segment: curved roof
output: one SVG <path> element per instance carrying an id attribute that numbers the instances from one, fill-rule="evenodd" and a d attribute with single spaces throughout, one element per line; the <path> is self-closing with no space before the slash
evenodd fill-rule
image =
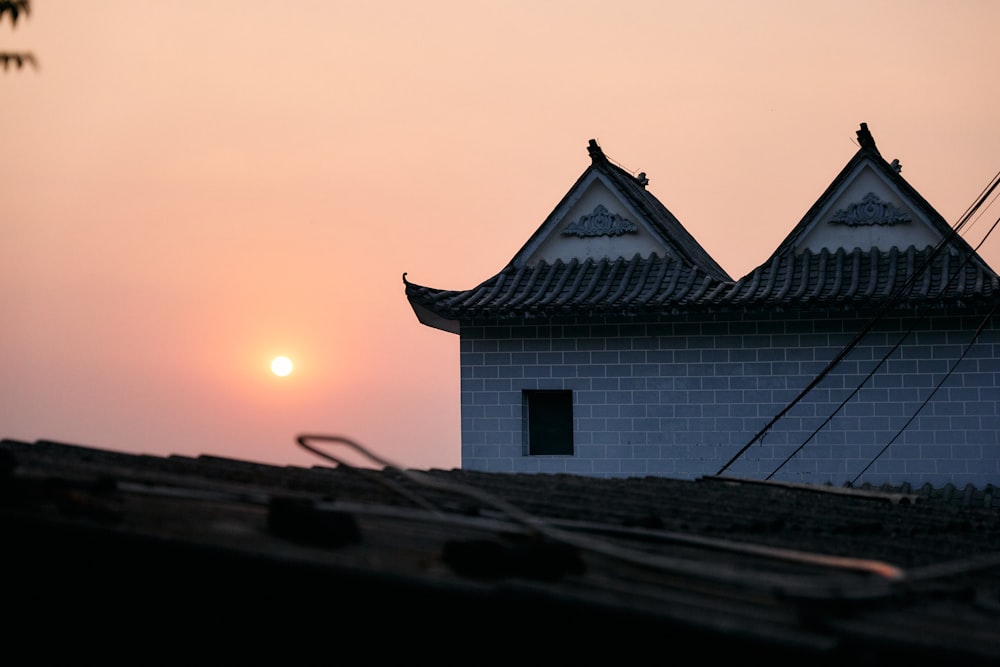
<path id="1" fill-rule="evenodd" d="M 997 276 L 980 262 L 970 261 L 969 256 L 951 252 L 935 252 L 933 248 L 918 249 L 912 246 L 905 250 L 897 248 L 846 251 L 842 248 L 835 251 L 788 253 L 773 256 L 765 263 L 737 282 L 719 299 L 719 303 L 770 306 L 797 305 L 880 305 L 897 300 L 902 304 L 996 301 L 1000 288 Z"/>
<path id="2" fill-rule="evenodd" d="M 980 263 L 950 252 L 935 253 L 929 248 L 918 250 L 912 246 L 906 250 L 828 251 L 777 255 L 738 281 L 723 281 L 678 260 L 653 255 L 626 260 L 540 263 L 532 267 L 508 268 L 473 289 L 461 291 L 429 288 L 404 280 L 406 296 L 424 324 L 457 333 L 460 321 L 475 318 L 508 318 L 534 316 L 617 314 L 666 314 L 699 309 L 753 309 L 801 307 L 878 306 L 898 301 L 898 305 L 1000 302 L 1000 279 Z"/>
<path id="3" fill-rule="evenodd" d="M 541 262 L 531 266 L 510 266 L 475 288 L 463 291 L 439 290 L 411 283 L 404 278 L 407 297 L 414 307 L 452 324 L 446 327 L 426 321 L 429 325 L 455 332 L 459 320 L 477 317 L 518 317 L 528 315 L 550 316 L 607 312 L 644 312 L 710 304 L 722 288 L 733 284 L 685 262 L 652 254 L 646 258 L 636 255 L 629 259 Z"/>
<path id="4" fill-rule="evenodd" d="M 645 173 L 635 177 L 609 162 L 593 139 L 590 144 L 592 164 L 556 209 L 502 271 L 470 290 L 434 289 L 410 282 L 403 274 L 406 296 L 421 323 L 458 334 L 461 321 L 476 318 L 504 319 L 530 316 L 667 314 L 704 309 L 831 308 L 1000 303 L 1000 278 L 978 255 L 902 177 L 898 163 L 883 160 L 865 123 L 858 132 L 859 150 L 769 258 L 740 280 L 732 280 L 645 187 Z M 562 240 L 559 236 L 586 236 L 586 243 Z M 619 207 L 617 214 L 596 201 Z"/>

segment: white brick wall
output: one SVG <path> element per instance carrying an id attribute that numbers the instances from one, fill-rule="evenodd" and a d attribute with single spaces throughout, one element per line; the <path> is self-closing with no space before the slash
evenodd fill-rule
<path id="1" fill-rule="evenodd" d="M 717 474 L 766 424 L 798 395 L 868 322 L 867 315 L 845 311 L 830 320 L 779 311 L 762 320 L 745 320 L 737 314 L 667 317 L 648 322 L 568 319 L 546 326 L 529 320 L 463 325 L 461 337 L 462 467 L 470 470 L 569 473 L 608 477 L 658 475 L 688 479 Z M 884 319 L 837 367 L 722 474 L 730 476 L 810 483 L 981 485 L 1000 483 L 1000 326 L 992 320 L 969 350 L 965 350 L 986 313 L 968 308 L 959 312 Z M 574 456 L 527 456 L 521 408 L 523 389 L 570 389 L 574 397 Z M 854 397 L 850 396 L 887 353 L 888 357 Z"/>

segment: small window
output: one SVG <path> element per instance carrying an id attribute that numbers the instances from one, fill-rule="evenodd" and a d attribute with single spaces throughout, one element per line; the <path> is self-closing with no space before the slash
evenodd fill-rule
<path id="1" fill-rule="evenodd" d="M 573 455 L 573 428 L 572 391 L 525 391 L 525 408 L 527 424 L 528 455 Z"/>

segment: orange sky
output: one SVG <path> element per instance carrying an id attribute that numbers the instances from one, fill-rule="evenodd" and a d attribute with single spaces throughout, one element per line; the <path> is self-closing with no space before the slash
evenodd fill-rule
<path id="1" fill-rule="evenodd" d="M 327 464 L 294 444 L 301 432 L 347 436 L 406 468 L 448 468 L 460 466 L 459 337 L 419 325 L 405 299 L 401 277 L 432 287 L 467 290 L 502 269 L 589 164 L 587 141 L 595 137 L 611 159 L 634 173 L 646 171 L 650 189 L 734 278 L 762 264 L 856 151 L 855 132 L 866 121 L 884 157 L 901 159 L 903 176 L 951 223 L 956 223 L 1000 168 L 996 65 L 1000 60 L 1000 2 L 903 0 L 678 2 L 660 1 L 348 2 L 312 1 L 34 0 L 27 20 L 0 23 L 0 50 L 32 50 L 41 68 L 0 72 L 0 307 L 0 437 L 56 440 L 136 453 L 214 455 L 278 464 Z M 268 364 L 277 353 L 291 356 L 297 367 L 288 378 L 273 377 Z M 979 252 L 1000 270 L 1000 238 L 990 237 Z M 992 223 L 986 216 L 964 234 L 976 246 Z"/>

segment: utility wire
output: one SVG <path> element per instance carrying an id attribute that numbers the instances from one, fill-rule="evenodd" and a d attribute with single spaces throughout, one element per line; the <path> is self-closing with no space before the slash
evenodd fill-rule
<path id="1" fill-rule="evenodd" d="M 1000 193 L 993 193 L 993 199 L 988 203 L 987 203 L 983 211 L 978 214 L 975 219 L 970 221 L 968 225 L 968 229 L 965 234 L 967 237 L 971 230 L 979 221 L 985 213 L 1000 197 Z M 978 249 L 993 230 L 992 227 L 984 236 L 976 247 Z"/>
<path id="2" fill-rule="evenodd" d="M 791 453 L 785 458 L 779 466 L 764 479 L 769 480 L 778 472 L 815 437 L 820 430 L 827 425 L 852 398 L 857 395 L 864 386 L 901 345 L 906 338 L 914 331 L 916 324 L 913 325 L 900 337 L 896 343 L 869 372 L 866 376 L 856 387 L 818 427 Z M 956 272 L 949 279 L 948 283 L 942 287 L 942 291 L 958 276 L 972 256 L 966 256 Z M 998 218 L 984 237 L 974 249 L 978 250 L 992 231 L 1000 224 L 1000 218 Z M 985 323 L 992 316 L 996 309 L 995 307 L 980 326 L 979 332 Z M 885 452 L 884 448 L 875 458 L 879 457 Z M 874 463 L 874 458 L 865 469 Z M 899 436 L 898 432 L 893 439 Z"/>
<path id="3" fill-rule="evenodd" d="M 959 220 L 963 220 L 959 225 L 959 227 L 963 226 L 971 217 L 975 211 L 981 207 L 983 203 L 993 192 L 997 187 L 1000 182 L 1000 170 L 991 180 L 989 184 L 983 189 L 973 205 L 969 207 Z M 984 237 L 977 248 L 982 245 L 982 241 L 986 241 Z"/>
<path id="4" fill-rule="evenodd" d="M 957 366 L 965 357 L 989 320 L 997 312 L 997 306 L 994 306 L 981 322 L 972 338 L 963 350 L 963 352 L 911 416 L 877 454 L 855 477 L 850 483 L 852 487 L 864 473 L 879 459 L 905 430 L 919 414 L 944 383 L 952 374 Z"/>
<path id="5" fill-rule="evenodd" d="M 734 463 L 756 442 L 760 439 L 840 363 L 868 334 L 874 326 L 905 292 L 909 290 L 928 265 L 966 224 L 972 216 L 1000 184 L 1000 172 L 998 172 L 980 194 L 974 204 L 970 206 L 950 232 L 940 239 L 938 243 L 902 285 L 893 292 L 865 325 L 797 396 L 781 410 L 738 451 L 715 475 L 721 475 Z"/>
<path id="6" fill-rule="evenodd" d="M 777 466 L 764 480 L 769 480 L 776 474 L 816 436 L 818 432 L 830 422 L 835 416 L 863 387 L 873 376 L 876 372 L 900 346 L 905 339 L 911 334 L 916 325 L 904 333 L 896 343 L 871 370 L 864 379 L 810 435 L 805 441 L 804 441 Z"/>
<path id="7" fill-rule="evenodd" d="M 975 334 L 960 356 L 946 374 L 936 386 L 928 397 L 924 400 L 911 417 L 896 433 L 879 452 L 858 474 L 850 483 L 851 487 L 857 483 L 858 479 L 881 457 L 923 409 L 929 401 L 943 384 L 966 355 L 991 317 L 996 313 L 998 306 L 994 306 L 980 324 Z M 998 217 L 990 228 L 974 249 L 977 252 L 1000 223 L 1000 217 Z M 907 335 L 913 331 L 912 327 Z"/>
<path id="8" fill-rule="evenodd" d="M 858 394 L 863 387 L 874 375 L 877 371 L 901 345 L 904 340 L 912 333 L 916 326 L 915 324 L 901 336 L 893 347 L 889 350 L 856 387 L 818 427 L 791 453 L 785 458 L 779 466 L 764 479 L 769 480 L 776 474 L 816 436 L 821 429 L 827 425 L 852 398 Z M 971 255 L 967 255 L 954 274 L 948 278 L 948 282 L 942 288 L 943 292 L 958 275 L 971 259 Z M 977 251 L 1000 223 L 1000 218 L 998 218 L 973 250 Z M 888 445 L 867 465 L 865 471 L 879 457 L 886 451 Z M 980 327 L 979 331 L 993 313 L 992 311 Z M 893 440 L 900 435 L 897 433 Z"/>

